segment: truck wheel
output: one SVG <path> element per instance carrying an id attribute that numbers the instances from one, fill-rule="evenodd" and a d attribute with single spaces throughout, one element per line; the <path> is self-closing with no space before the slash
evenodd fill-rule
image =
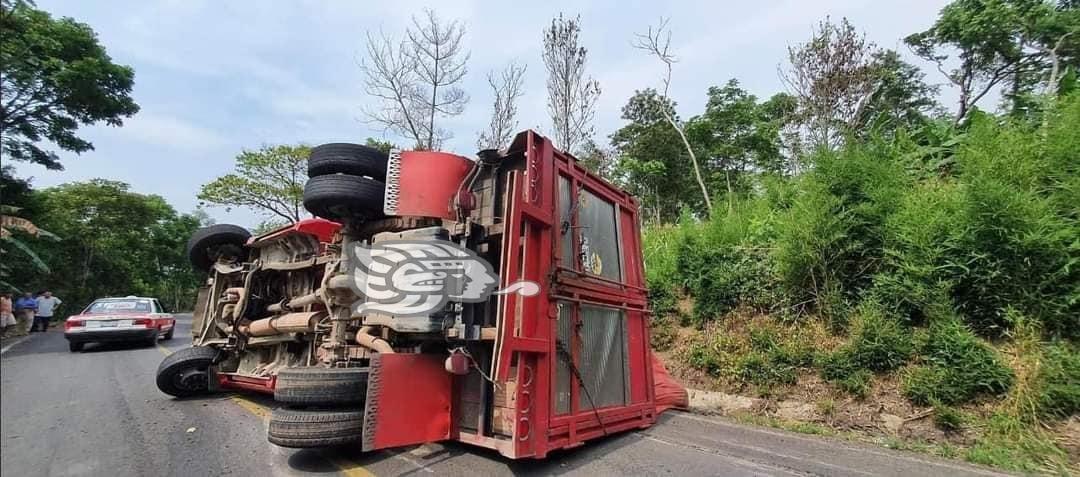
<path id="1" fill-rule="evenodd" d="M 387 169 L 388 155 L 376 149 L 363 145 L 344 143 L 330 143 L 314 147 L 311 151 L 308 161 L 308 177 L 314 177 L 339 173 L 357 176 L 367 176 L 384 182 Z"/>
<path id="2" fill-rule="evenodd" d="M 382 216 L 385 185 L 381 182 L 365 177 L 337 174 L 312 177 L 305 183 L 303 202 L 306 209 L 316 216 L 339 222 L 349 218 L 373 218 Z"/>
<path id="3" fill-rule="evenodd" d="M 327 447 L 360 441 L 362 437 L 363 419 L 364 411 L 318 411 L 283 409 L 273 409 L 268 430 L 268 441 L 281 447 L 298 448 Z"/>
<path id="4" fill-rule="evenodd" d="M 156 378 L 156 384 L 162 392 L 177 397 L 188 397 L 208 392 L 209 379 L 208 368 L 218 357 L 220 351 L 207 347 L 192 347 L 178 350 L 165 358 L 158 367 Z"/>
<path id="5" fill-rule="evenodd" d="M 239 257 L 243 252 L 242 247 L 252 235 L 247 230 L 239 226 L 227 224 L 216 224 L 196 231 L 189 240 L 187 246 L 187 255 L 194 268 L 200 271 L 208 271 L 215 261 L 222 256 L 234 256 Z"/>
<path id="6" fill-rule="evenodd" d="M 73 352 L 78 352 L 82 351 L 84 344 L 85 343 L 79 342 L 70 342 L 69 340 L 69 351 L 75 353 Z"/>
<path id="7" fill-rule="evenodd" d="M 170 340 L 173 338 L 174 334 L 175 327 L 175 323 L 174 323 L 172 328 L 164 335 L 163 339 L 166 340 Z"/>
<path id="8" fill-rule="evenodd" d="M 296 405 L 332 406 L 337 405 L 362 403 L 366 395 L 369 368 L 339 368 L 296 367 L 283 369 L 278 373 L 274 391 L 275 400 L 282 403 Z"/>

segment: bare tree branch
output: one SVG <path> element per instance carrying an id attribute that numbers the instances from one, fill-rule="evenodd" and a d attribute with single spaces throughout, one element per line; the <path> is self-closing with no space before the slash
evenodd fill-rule
<path id="1" fill-rule="evenodd" d="M 671 32 L 667 29 L 668 19 L 661 17 L 657 27 L 649 26 L 647 32 L 643 34 L 635 33 L 634 47 L 644 51 L 660 60 L 664 64 L 665 70 L 662 80 L 663 85 L 661 97 L 664 102 L 670 101 L 668 94 L 671 82 L 673 64 L 677 62 L 677 58 L 670 52 Z M 707 210 L 711 213 L 712 209 L 711 198 L 701 172 L 697 157 L 686 136 L 683 125 L 674 117 L 674 113 L 666 108 L 659 108 L 665 119 L 676 131 L 680 137 L 692 162 L 695 178 L 701 190 Z M 729 209 L 732 205 L 733 191 L 730 176 L 727 176 L 727 185 L 729 193 Z"/>
<path id="2" fill-rule="evenodd" d="M 376 37 L 369 32 L 366 39 L 366 57 L 361 59 L 360 67 L 365 76 L 364 85 L 365 93 L 379 100 L 379 107 L 363 111 L 370 121 L 413 141 L 417 149 L 428 150 L 437 149 L 451 134 L 437 125 L 437 118 L 461 115 L 469 97 L 458 85 L 467 72 L 466 64 L 470 55 L 464 48 L 465 25 L 456 20 L 444 24 L 432 10 L 425 10 L 423 17 L 413 17 L 411 27 L 406 30 L 403 40 L 399 41 L 383 33 Z"/>
<path id="3" fill-rule="evenodd" d="M 572 19 L 564 18 L 561 13 L 557 18 L 553 19 L 550 28 L 544 29 L 543 42 L 544 47 L 543 60 L 548 72 L 547 84 L 548 94 L 548 108 L 552 121 L 556 143 L 561 149 L 571 152 L 594 134 L 593 120 L 595 115 L 595 106 L 600 93 L 599 83 L 594 79 L 585 77 L 587 54 L 586 48 L 579 46 L 580 15 Z"/>
<path id="4" fill-rule="evenodd" d="M 811 39 L 805 43 L 788 48 L 789 69 L 780 71 L 780 77 L 791 93 L 799 99 L 799 108 L 796 118 L 804 133 L 815 146 L 833 148 L 841 145 L 845 133 L 856 127 L 866 101 L 873 95 L 876 85 L 875 67 L 872 58 L 877 48 L 861 34 L 844 17 L 839 24 L 833 24 L 827 16 L 812 33 Z"/>
<path id="5" fill-rule="evenodd" d="M 503 71 L 497 76 L 495 71 L 490 71 L 487 76 L 488 83 L 492 90 L 494 97 L 493 109 L 488 130 L 480 133 L 478 139 L 477 144 L 480 149 L 496 149 L 508 145 L 518 124 L 516 117 L 517 111 L 516 102 L 523 94 L 524 75 L 527 69 L 526 65 L 512 62 L 507 64 Z"/>

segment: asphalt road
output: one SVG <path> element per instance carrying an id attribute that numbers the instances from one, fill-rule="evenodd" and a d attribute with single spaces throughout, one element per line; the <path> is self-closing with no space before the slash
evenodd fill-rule
<path id="1" fill-rule="evenodd" d="M 619 475 L 701 475 L 972 476 L 1000 475 L 991 471 L 962 464 L 832 440 L 744 426 L 690 414 L 669 412 L 651 429 L 609 437 L 570 451 L 553 454 L 543 461 L 509 461 L 492 452 L 454 443 L 364 454 L 348 449 L 320 451 L 283 449 L 268 443 L 265 436 L 266 417 L 274 402 L 253 396 L 230 395 L 177 401 L 159 392 L 154 383 L 154 371 L 165 354 L 188 344 L 190 317 L 180 316 L 175 339 L 155 346 L 91 345 L 82 353 L 69 353 L 61 332 L 38 334 L 9 348 L 0 358 L 0 467 L 5 475 L 26 476 L 250 475 L 254 476 L 331 475 L 507 475 L 562 474 L 596 476 Z"/>

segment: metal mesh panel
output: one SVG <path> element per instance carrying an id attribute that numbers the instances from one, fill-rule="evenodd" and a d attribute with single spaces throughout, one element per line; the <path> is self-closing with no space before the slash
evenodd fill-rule
<path id="1" fill-rule="evenodd" d="M 627 338 L 624 312 L 616 309 L 582 305 L 580 309 L 582 324 L 581 330 L 580 369 L 585 385 L 597 407 L 624 405 L 629 401 L 629 365 L 627 357 Z M 587 394 L 580 393 L 579 405 L 580 409 L 592 409 Z"/>
<path id="2" fill-rule="evenodd" d="M 557 358 L 555 392 L 554 400 L 556 414 L 565 414 L 570 412 L 571 392 L 572 381 L 573 377 L 565 354 L 558 352 Z M 559 311 L 557 323 L 557 339 L 561 346 L 568 354 L 571 349 L 571 337 L 573 332 L 572 311 L 572 304 L 565 302 L 560 302 L 558 307 Z"/>
<path id="3" fill-rule="evenodd" d="M 619 240 L 614 204 L 599 197 L 587 191 L 582 190 L 579 197 L 579 222 L 582 237 L 581 262 L 585 271 L 607 278 L 615 280 L 621 280 L 621 244 Z"/>

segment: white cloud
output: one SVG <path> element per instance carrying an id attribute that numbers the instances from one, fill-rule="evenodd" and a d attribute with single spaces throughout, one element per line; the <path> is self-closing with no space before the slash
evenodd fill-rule
<path id="1" fill-rule="evenodd" d="M 105 134 L 142 143 L 165 148 L 183 150 L 210 150 L 220 148 L 229 142 L 226 136 L 216 131 L 175 117 L 143 112 L 130 119 L 126 120 L 122 128 L 109 128 L 102 130 Z"/>

